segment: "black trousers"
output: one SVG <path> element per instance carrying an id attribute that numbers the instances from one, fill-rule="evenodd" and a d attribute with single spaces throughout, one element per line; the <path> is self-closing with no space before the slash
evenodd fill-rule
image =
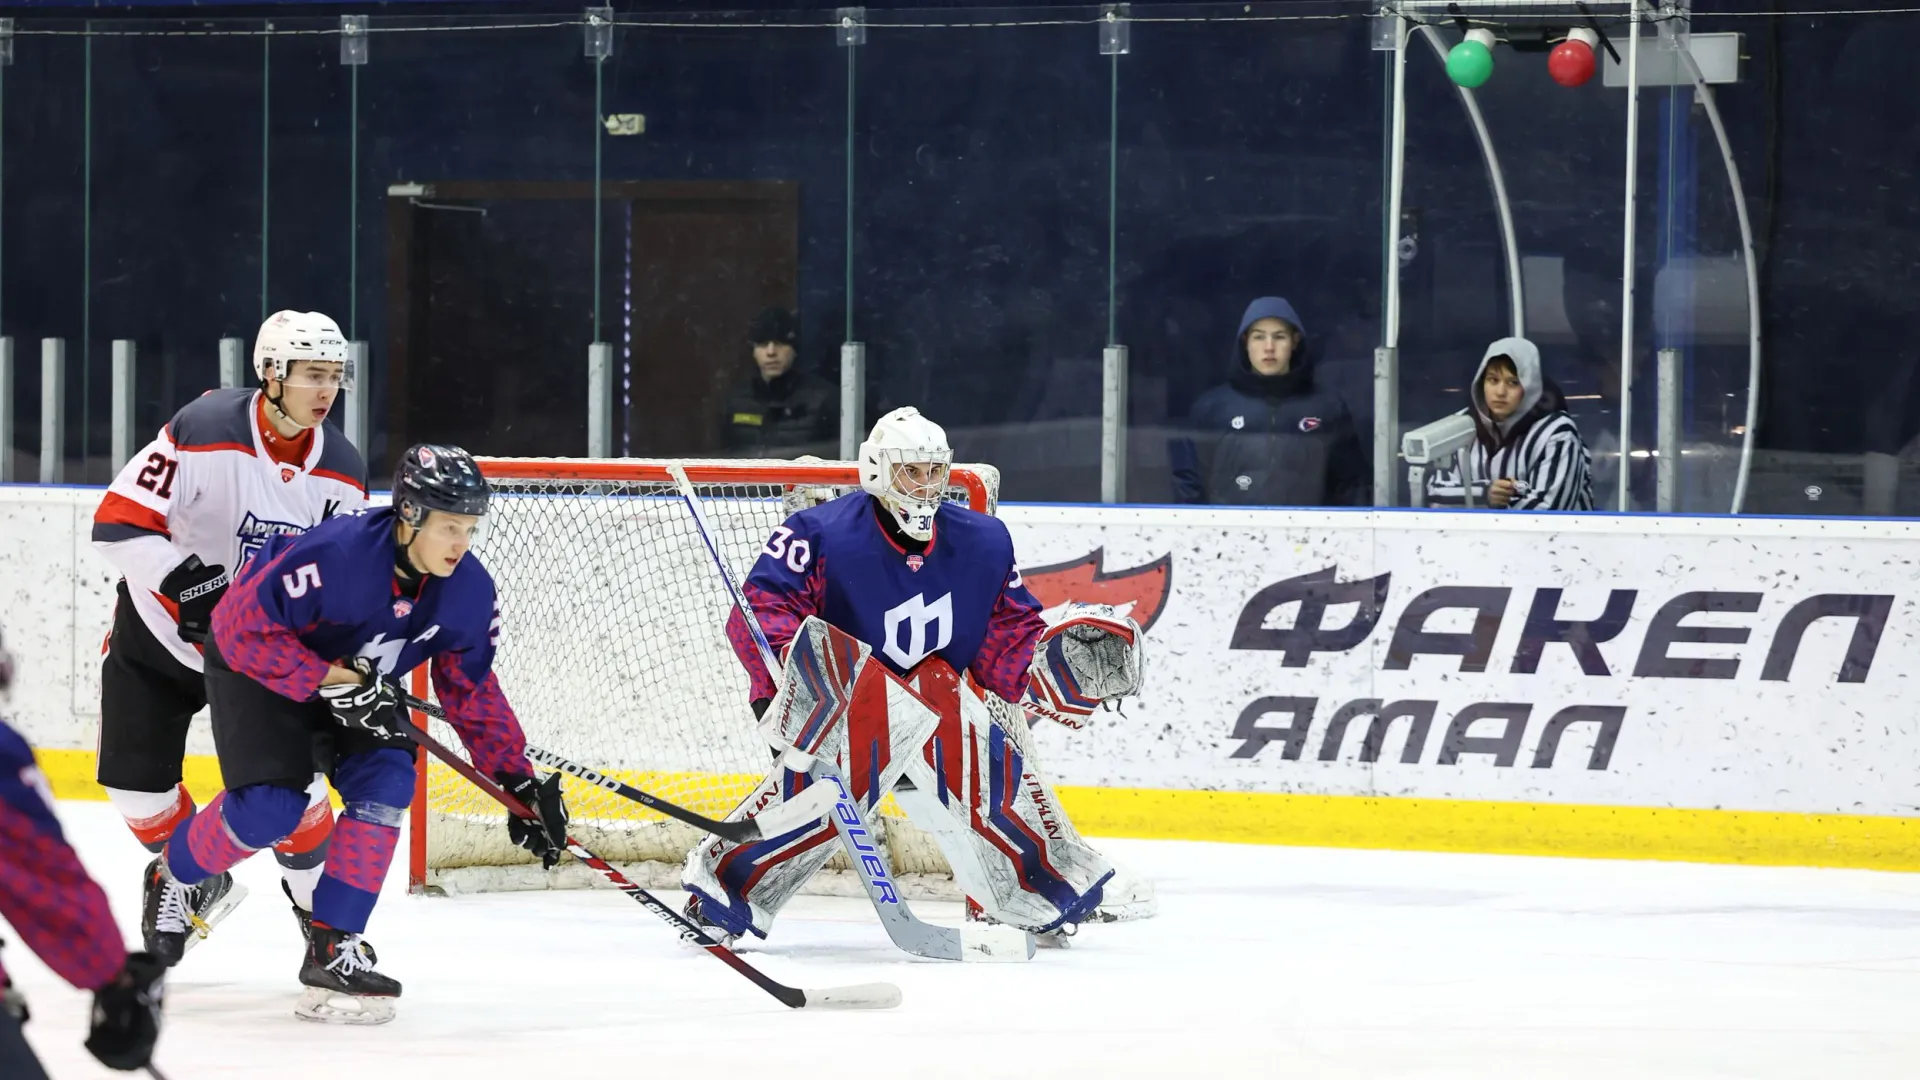
<path id="1" fill-rule="evenodd" d="M 304 791 L 316 770 L 331 777 L 336 762 L 356 754 L 397 746 L 364 730 L 339 726 L 322 700 L 295 702 L 246 675 L 232 670 L 214 643 L 210 640 L 206 648 L 206 684 L 215 744 L 226 789 L 266 783 Z"/>
<path id="2" fill-rule="evenodd" d="M 48 1080 L 47 1075 L 24 1036 L 21 1024 L 5 1008 L 0 1008 L 0 1076 L 10 1080 Z"/>
<path id="3" fill-rule="evenodd" d="M 102 662 L 102 692 L 97 781 L 105 786 L 134 791 L 163 792 L 172 790 L 182 779 L 181 767 L 191 719 L 208 703 L 202 675 L 184 665 L 157 640 L 134 608 L 124 579 L 118 584 L 118 596 L 106 655 Z"/>

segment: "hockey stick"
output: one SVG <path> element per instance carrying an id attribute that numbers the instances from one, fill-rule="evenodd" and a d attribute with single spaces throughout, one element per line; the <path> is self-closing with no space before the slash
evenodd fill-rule
<path id="1" fill-rule="evenodd" d="M 701 930 L 568 835 L 566 849 L 659 918 L 675 928 L 683 941 L 699 946 L 790 1008 L 810 1007 L 860 1009 L 880 1009 L 898 1006 L 903 998 L 898 987 L 889 983 L 870 983 L 814 990 L 789 987 L 767 976 L 732 951 L 705 935 Z M 404 734 L 518 817 L 536 819 L 537 815 L 492 779 L 454 753 L 420 727 L 411 723 L 401 725 Z"/>
<path id="2" fill-rule="evenodd" d="M 834 799 L 829 789 L 816 792 L 810 789 L 792 800 L 770 808 L 756 817 L 734 822 L 722 821 L 705 817 L 547 750 L 528 744 L 523 754 L 529 762 L 564 772 L 588 783 L 612 792 L 671 818 L 735 843 L 750 843 L 816 822 L 830 812 Z M 403 702 L 407 707 L 444 721 L 446 717 L 444 710 L 436 704 L 399 690 Z"/>
<path id="3" fill-rule="evenodd" d="M 782 764 L 793 770 L 808 773 L 815 781 L 812 787 L 831 787 L 836 795 L 834 811 L 829 818 L 891 942 L 910 955 L 946 960 L 1027 960 L 1035 954 L 1036 944 L 1033 935 L 1012 927 L 966 922 L 961 929 L 934 926 L 919 919 L 896 889 L 878 847 L 861 839 L 870 835 L 843 781 L 827 762 L 793 747 L 784 752 Z M 721 557 L 695 490 L 683 467 L 669 466 L 669 475 L 674 479 L 717 570 L 756 645 L 768 673 L 777 678 L 782 669 L 744 593 Z M 764 726 L 763 731 L 778 750 L 778 743 Z"/>

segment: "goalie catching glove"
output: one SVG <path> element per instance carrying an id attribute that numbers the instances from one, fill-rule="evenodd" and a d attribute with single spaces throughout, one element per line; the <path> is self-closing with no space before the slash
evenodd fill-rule
<path id="1" fill-rule="evenodd" d="M 1110 605 L 1071 603 L 1038 640 L 1029 674 L 1028 692 L 1023 705 L 1028 712 L 1079 730 L 1098 705 L 1138 693 L 1142 683 L 1141 628 L 1132 618 L 1120 616 Z"/>
<path id="2" fill-rule="evenodd" d="M 336 722 L 345 727 L 366 731 L 383 740 L 404 742 L 407 738 L 398 726 L 407 722 L 398 706 L 399 698 L 393 687 L 382 677 L 372 661 L 365 657 L 353 657 L 342 664 L 361 676 L 363 682 L 322 685 L 317 692 L 327 704 Z"/>
<path id="3" fill-rule="evenodd" d="M 505 790 L 538 816 L 527 819 L 516 815 L 508 817 L 509 836 L 513 843 L 529 851 L 541 861 L 543 868 L 551 870 L 567 847 L 569 816 L 560 791 L 560 773 L 555 771 L 538 780 L 531 776 L 500 772 L 496 777 Z"/>

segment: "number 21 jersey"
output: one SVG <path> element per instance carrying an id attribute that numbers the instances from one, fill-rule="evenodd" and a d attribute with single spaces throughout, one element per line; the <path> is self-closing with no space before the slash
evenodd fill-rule
<path id="1" fill-rule="evenodd" d="M 210 391 L 179 410 L 153 441 L 136 453 L 114 479 L 95 514 L 91 538 L 96 548 L 124 575 L 135 611 L 155 638 L 188 669 L 202 671 L 200 650 L 178 638 L 175 606 L 158 592 L 162 580 L 191 553 L 210 566 L 224 566 L 230 578 L 271 536 L 299 534 L 332 515 L 366 506 L 365 467 L 359 453 L 341 433 L 324 425 L 315 429 L 304 461 L 288 465 L 274 459 L 260 433 L 264 424 L 260 391 L 235 388 Z"/>

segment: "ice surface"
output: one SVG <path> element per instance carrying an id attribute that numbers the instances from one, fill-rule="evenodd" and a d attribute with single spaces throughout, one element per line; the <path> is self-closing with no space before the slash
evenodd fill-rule
<path id="1" fill-rule="evenodd" d="M 801 897 L 751 958 L 778 979 L 807 987 L 886 979 L 902 986 L 906 1004 L 891 1013 L 789 1012 L 712 958 L 688 948 L 631 900 L 612 891 L 412 899 L 397 872 L 370 928 L 384 970 L 406 983 L 397 1020 L 378 1029 L 312 1025 L 292 1018 L 301 945 L 267 856 L 239 868 L 253 895 L 175 971 L 157 1061 L 172 1080 L 248 1077 L 329 1080 L 586 1076 L 1017 1077 L 1657 1078 L 1852 1078 L 1920 1076 L 1920 875 L 1109 841 L 1102 845 L 1159 884 L 1162 914 L 1144 923 L 1087 927 L 1069 951 L 1044 951 L 1029 965 L 959 965 L 908 959 L 892 949 L 863 900 Z M 112 1076 L 82 1050 L 87 997 L 62 984 L 15 942 L 5 960 L 34 1003 L 30 1036 L 56 1080 Z M 62 804 L 61 815 L 91 869 L 105 881 L 128 939 L 137 940 L 137 877 L 146 858 L 105 803 Z M 922 914 L 951 922 L 956 905 L 921 904 Z"/>

